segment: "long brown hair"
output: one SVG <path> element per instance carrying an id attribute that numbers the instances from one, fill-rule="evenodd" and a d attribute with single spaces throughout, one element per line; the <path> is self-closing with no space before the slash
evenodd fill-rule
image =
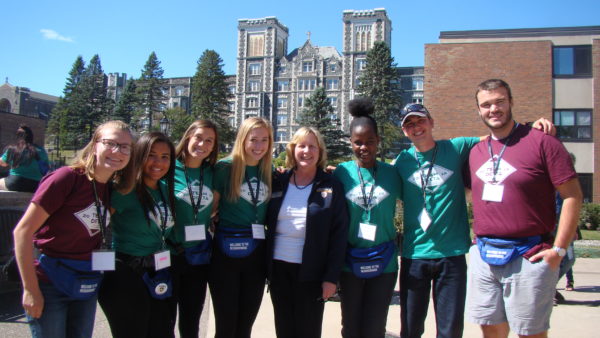
<path id="1" fill-rule="evenodd" d="M 213 148 L 210 154 L 205 158 L 203 162 L 207 162 L 210 166 L 214 166 L 217 160 L 218 156 L 218 150 L 219 146 L 218 137 L 217 127 L 212 121 L 208 120 L 196 120 L 189 126 L 176 147 L 175 151 L 176 153 L 176 158 L 181 160 L 185 164 L 185 158 L 189 155 L 188 151 L 188 147 L 190 139 L 198 128 L 208 128 L 213 130 L 215 134 L 215 138 Z"/>

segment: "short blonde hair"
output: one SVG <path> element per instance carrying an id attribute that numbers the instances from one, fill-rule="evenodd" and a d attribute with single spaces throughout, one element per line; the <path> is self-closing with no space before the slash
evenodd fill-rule
<path id="1" fill-rule="evenodd" d="M 77 170 L 82 170 L 86 175 L 89 180 L 93 180 L 95 175 L 96 158 L 95 149 L 97 143 L 104 129 L 114 129 L 128 133 L 134 143 L 134 138 L 128 125 L 122 121 L 112 120 L 99 125 L 95 130 L 91 140 L 89 142 L 84 148 L 80 150 L 70 167 Z M 134 155 L 133 144 L 132 144 L 128 163 L 126 167 L 114 173 L 111 180 L 116 184 L 115 188 L 123 191 L 131 190 L 134 184 L 134 167 L 132 159 Z"/>
<path id="2" fill-rule="evenodd" d="M 297 164 L 294 155 L 296 145 L 299 143 L 309 135 L 314 135 L 316 139 L 319 150 L 319 157 L 317 163 L 317 168 L 322 169 L 326 168 L 327 157 L 327 153 L 326 146 L 324 142 L 323 138 L 319 131 L 315 128 L 311 127 L 300 127 L 293 136 L 291 140 L 286 147 L 286 161 L 285 163 L 287 168 L 295 168 Z"/>
<path id="3" fill-rule="evenodd" d="M 247 137 L 252 130 L 260 128 L 265 128 L 268 133 L 268 146 L 267 151 L 259 162 L 259 174 L 262 180 L 268 187 L 268 194 L 270 197 L 271 187 L 272 159 L 273 137 L 273 129 L 270 123 L 265 119 L 258 117 L 250 117 L 243 121 L 238 131 L 231 154 L 232 162 L 230 184 L 230 189 L 227 196 L 230 201 L 237 201 L 241 193 L 241 189 L 245 176 L 245 168 L 248 161 L 246 154 L 244 145 Z"/>

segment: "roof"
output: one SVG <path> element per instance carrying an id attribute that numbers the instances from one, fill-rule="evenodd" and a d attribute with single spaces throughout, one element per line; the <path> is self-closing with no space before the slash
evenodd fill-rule
<path id="1" fill-rule="evenodd" d="M 528 37 L 561 36 L 592 35 L 600 35 L 600 26 L 581 26 L 577 27 L 562 27 L 540 28 L 507 29 L 483 30 L 457 31 L 444 31 L 440 32 L 439 39 L 492 38 L 505 38 Z"/>

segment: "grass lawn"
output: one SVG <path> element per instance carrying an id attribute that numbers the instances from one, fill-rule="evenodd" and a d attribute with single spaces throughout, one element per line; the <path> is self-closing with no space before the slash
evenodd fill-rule
<path id="1" fill-rule="evenodd" d="M 600 231 L 594 230 L 581 230 L 582 235 L 583 239 L 588 240 L 600 240 Z"/>

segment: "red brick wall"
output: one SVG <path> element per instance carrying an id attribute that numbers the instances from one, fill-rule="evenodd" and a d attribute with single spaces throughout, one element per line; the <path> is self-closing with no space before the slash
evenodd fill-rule
<path id="1" fill-rule="evenodd" d="M 3 151 L 6 146 L 14 142 L 15 134 L 18 127 L 21 123 L 28 125 L 32 130 L 34 134 L 34 143 L 43 146 L 45 137 L 46 122 L 42 119 L 9 113 L 0 113 L 0 151 Z"/>
<path id="2" fill-rule="evenodd" d="M 426 44 L 425 49 L 425 68 L 424 101 L 435 121 L 434 136 L 439 139 L 461 136 L 480 136 L 488 133 L 477 113 L 475 98 L 476 87 L 481 82 L 491 78 L 499 78 L 508 82 L 512 90 L 514 103 L 513 114 L 516 120 L 522 122 L 532 121 L 542 116 L 552 120 L 553 95 L 552 66 L 552 46 L 550 41 L 524 42 L 465 43 L 457 44 Z"/>
<path id="3" fill-rule="evenodd" d="M 593 125 L 594 153 L 594 162 L 593 185 L 593 202 L 600 203 L 600 82 L 600 39 L 593 40 L 592 53 L 593 77 L 594 77 L 593 86 L 593 95 L 594 99 L 593 114 Z"/>

